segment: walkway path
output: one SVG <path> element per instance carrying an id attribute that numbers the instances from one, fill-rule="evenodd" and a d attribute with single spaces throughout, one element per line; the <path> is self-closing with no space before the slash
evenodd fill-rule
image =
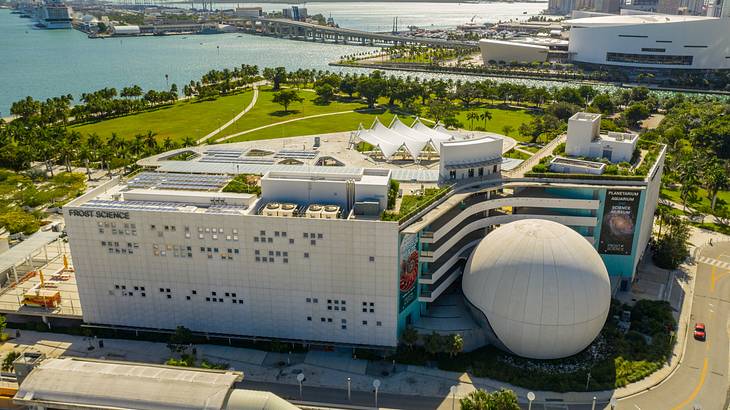
<path id="1" fill-rule="evenodd" d="M 244 115 L 254 107 L 257 101 L 259 93 L 258 88 L 259 83 L 254 83 L 253 86 L 254 95 L 249 105 L 242 111 L 229 121 L 220 127 L 196 141 L 197 144 L 202 144 L 210 138 L 216 135 L 240 119 Z"/>
<path id="2" fill-rule="evenodd" d="M 319 114 L 296 118 L 291 119 L 262 126 L 240 132 L 226 136 L 216 141 L 220 142 L 243 135 L 256 131 L 263 129 L 297 121 L 327 116 L 338 115 L 355 112 L 354 110 L 346 110 L 348 111 L 343 111 L 328 113 Z"/>

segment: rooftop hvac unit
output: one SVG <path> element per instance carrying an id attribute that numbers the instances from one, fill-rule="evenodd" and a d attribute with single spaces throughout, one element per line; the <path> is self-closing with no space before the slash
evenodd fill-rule
<path id="1" fill-rule="evenodd" d="M 313 205 L 309 205 L 307 209 L 305 214 L 307 218 L 321 218 L 322 216 L 323 206 L 315 204 L 311 204 Z"/>
<path id="2" fill-rule="evenodd" d="M 282 206 L 278 203 L 273 202 L 275 203 L 269 203 L 265 206 L 263 211 L 263 215 L 268 216 L 278 216 L 279 214 L 279 210 Z"/>
<path id="3" fill-rule="evenodd" d="M 297 207 L 295 204 L 287 203 L 281 205 L 278 215 L 280 216 L 289 217 L 293 217 L 296 211 Z"/>
<path id="4" fill-rule="evenodd" d="M 322 213 L 322 218 L 327 219 L 337 219 L 339 215 L 340 211 L 340 207 L 335 205 L 326 205 Z"/>

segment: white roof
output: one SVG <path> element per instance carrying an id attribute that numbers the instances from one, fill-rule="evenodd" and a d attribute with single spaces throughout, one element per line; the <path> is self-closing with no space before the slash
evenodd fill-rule
<path id="1" fill-rule="evenodd" d="M 485 315 L 495 335 L 507 349 L 520 356 L 541 359 L 561 358 L 580 352 L 594 340 L 604 325 L 610 305 L 611 293 L 609 278 L 606 268 L 599 254 L 588 241 L 575 231 L 564 225 L 549 220 L 527 219 L 503 225 L 487 235 L 474 250 L 464 271 L 462 287 L 467 300 Z"/>
<path id="2" fill-rule="evenodd" d="M 417 158 L 427 145 L 431 145 L 434 149 L 438 151 L 440 142 L 450 140 L 454 138 L 445 128 L 439 125 L 433 128 L 426 127 L 418 118 L 410 128 L 395 117 L 389 128 L 384 125 L 376 118 L 373 126 L 369 129 L 362 129 L 358 130 L 356 135 L 359 139 L 379 148 L 386 158 L 390 158 L 399 150 L 404 147 L 413 158 Z"/>
<path id="3" fill-rule="evenodd" d="M 567 20 L 563 23 L 573 26 L 593 27 L 604 26 L 619 26 L 628 25 L 651 24 L 673 23 L 697 21 L 708 20 L 714 20 L 717 18 L 702 16 L 678 15 L 650 14 L 639 14 L 637 15 L 616 15 L 582 18 Z"/>
<path id="4" fill-rule="evenodd" d="M 2 253 L 0 260 L 0 273 L 3 273 L 13 267 L 22 263 L 28 256 L 44 246 L 52 242 L 60 236 L 62 232 L 46 231 L 41 230 L 31 235 L 23 241 L 12 247 L 7 251 Z"/>
<path id="5" fill-rule="evenodd" d="M 481 44 L 485 44 L 506 45 L 514 47 L 530 48 L 535 49 L 546 50 L 550 48 L 544 45 L 536 44 L 531 44 L 528 40 L 516 41 L 495 40 L 491 39 L 482 39 L 478 41 Z"/>
<path id="6" fill-rule="evenodd" d="M 207 371 L 199 369 L 173 368 L 167 366 L 86 360 L 64 358 L 62 359 L 47 359 L 34 369 L 22 383 L 15 397 L 16 401 L 53 403 L 104 408 L 151 410 L 219 410 L 224 408 L 228 394 L 235 382 L 241 380 L 241 374 L 236 372 Z"/>

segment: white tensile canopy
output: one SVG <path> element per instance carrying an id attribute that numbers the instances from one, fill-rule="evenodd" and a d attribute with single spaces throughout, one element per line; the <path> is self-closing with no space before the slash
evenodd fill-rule
<path id="1" fill-rule="evenodd" d="M 357 132 L 355 136 L 359 139 L 372 145 L 378 148 L 385 158 L 389 159 L 396 153 L 404 147 L 414 160 L 417 160 L 426 146 L 430 146 L 439 153 L 440 149 L 440 142 L 452 140 L 454 137 L 448 133 L 444 127 L 439 125 L 433 128 L 428 127 L 417 118 L 412 126 L 408 127 L 396 116 L 389 127 L 384 126 L 377 117 L 371 128 L 365 129 L 361 127 Z"/>

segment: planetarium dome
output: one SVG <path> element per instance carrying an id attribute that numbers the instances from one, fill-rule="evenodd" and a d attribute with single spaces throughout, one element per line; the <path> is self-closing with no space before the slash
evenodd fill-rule
<path id="1" fill-rule="evenodd" d="M 595 249 L 578 233 L 564 225 L 547 220 L 527 219 L 506 224 L 493 231 L 478 244 L 467 262 L 462 281 L 463 292 L 473 314 L 487 334 L 487 339 L 498 347 L 520 356 L 538 359 L 554 359 L 576 354 L 588 346 L 599 334 L 606 320 L 610 305 L 611 294 L 609 277 L 603 261 Z"/>

